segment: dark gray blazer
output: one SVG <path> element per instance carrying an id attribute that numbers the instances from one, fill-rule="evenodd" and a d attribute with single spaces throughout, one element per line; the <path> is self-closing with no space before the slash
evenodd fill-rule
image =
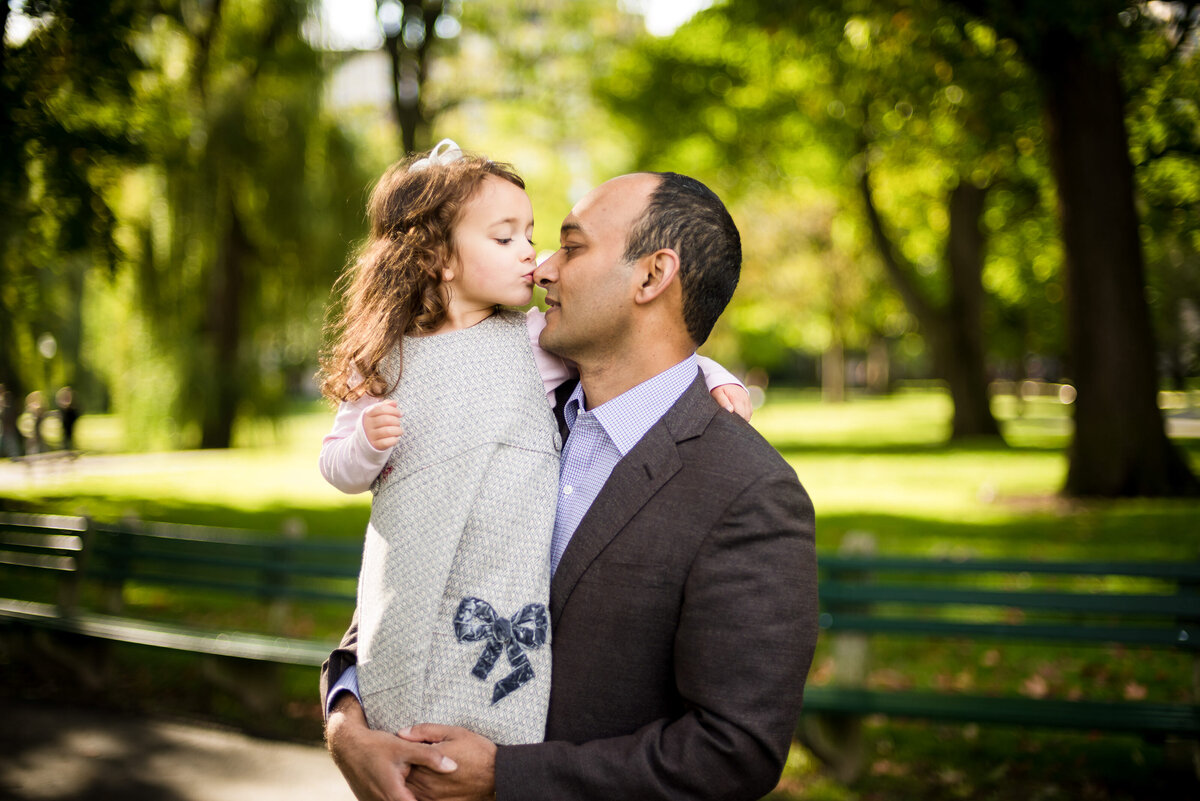
<path id="1" fill-rule="evenodd" d="M 817 588 L 813 507 L 790 466 L 743 420 L 719 409 L 700 377 L 618 465 L 576 531 L 560 563 L 551 586 L 553 676 L 545 743 L 499 747 L 496 759 L 497 799 L 519 801 L 691 799 L 758 799 L 775 787 L 788 752 L 817 635 Z M 353 629 L 322 671 L 323 691 L 353 658 Z"/>

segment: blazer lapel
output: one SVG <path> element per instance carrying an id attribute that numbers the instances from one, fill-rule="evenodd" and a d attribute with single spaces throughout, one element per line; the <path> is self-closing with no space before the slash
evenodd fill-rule
<path id="1" fill-rule="evenodd" d="M 550 597 L 552 623 L 556 621 L 578 580 L 588 567 L 629 521 L 682 466 L 676 443 L 700 435 L 717 406 L 703 403 L 709 398 L 706 386 L 701 375 L 684 393 L 676 403 L 643 437 L 633 449 L 620 460 L 570 540 L 552 580 Z"/>

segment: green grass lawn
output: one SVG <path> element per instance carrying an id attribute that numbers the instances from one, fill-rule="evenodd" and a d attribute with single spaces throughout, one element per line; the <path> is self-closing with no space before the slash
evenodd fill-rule
<path id="1" fill-rule="evenodd" d="M 813 392 L 773 390 L 752 423 L 795 468 L 818 509 L 818 551 L 832 552 L 847 532 L 871 532 L 883 553 L 1080 558 L 1195 559 L 1200 553 L 1200 502 L 1143 500 L 1086 503 L 1066 501 L 1056 494 L 1065 476 L 1071 409 L 1054 399 L 1036 398 L 1019 411 L 1010 397 L 995 402 L 1008 442 L 945 445 L 950 409 L 944 394 L 913 390 L 886 397 L 856 397 L 843 404 L 824 404 Z M 77 439 L 88 455 L 74 463 L 35 469 L 0 463 L 0 506 L 35 510 L 250 528 L 269 531 L 300 527 L 310 536 L 360 538 L 369 512 L 368 496 L 346 497 L 324 483 L 315 467 L 321 439 L 333 418 L 331 412 L 315 404 L 274 422 L 241 428 L 236 448 L 218 452 L 119 454 L 120 420 L 93 414 L 82 418 Z M 869 760 L 866 776 L 851 788 L 827 778 L 804 749 L 796 747 L 775 799 L 990 798 L 998 799 L 1186 797 L 1196 788 L 1190 772 L 1167 761 L 1172 749 L 1135 738 L 868 720 Z M 1193 661 L 1181 655 L 1097 647 L 1063 651 L 1054 647 L 877 638 L 873 643 L 872 684 L 1020 693 L 1034 687 L 1051 695 L 1194 700 Z M 337 638 L 344 612 L 337 609 L 296 608 L 288 633 Z M 296 694 L 289 708 L 313 733 L 320 729 L 309 674 L 288 672 L 287 685 Z M 226 602 L 191 611 L 211 619 L 246 621 L 260 612 Z M 836 669 L 822 644 L 809 681 L 821 683 Z M 159 595 L 144 600 L 149 607 L 196 606 L 196 600 Z M 1179 439 L 1195 467 L 1200 468 L 1200 439 Z M 143 667 L 158 658 L 138 650 L 130 657 L 146 681 L 153 680 Z M 230 701 L 207 697 L 200 702 L 227 709 Z"/>

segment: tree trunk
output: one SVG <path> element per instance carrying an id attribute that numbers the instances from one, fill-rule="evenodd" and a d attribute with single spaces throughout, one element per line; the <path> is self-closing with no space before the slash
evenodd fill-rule
<path id="1" fill-rule="evenodd" d="M 226 448 L 231 446 L 233 427 L 241 394 L 241 365 L 240 361 L 241 309 L 247 260 L 253 251 L 233 202 L 230 198 L 228 230 L 216 260 L 210 290 L 207 327 L 208 341 L 206 350 L 211 359 L 207 369 L 207 381 L 211 381 L 202 419 L 201 448 Z"/>
<path id="2" fill-rule="evenodd" d="M 950 265 L 950 299 L 945 306 L 936 305 L 923 293 L 912 275 L 913 269 L 893 246 L 874 203 L 868 174 L 864 173 L 860 185 L 871 230 L 887 273 L 910 312 L 920 323 L 922 334 L 932 353 L 936 374 L 947 382 L 954 409 L 951 439 L 1001 436 L 990 409 L 984 353 L 981 314 L 983 291 L 981 277 L 984 239 L 978 225 L 986 192 L 963 182 L 953 191 L 950 198 L 951 228 L 947 254 Z"/>
<path id="3" fill-rule="evenodd" d="M 985 240 L 980 225 L 987 191 L 961 180 L 949 197 L 949 230 L 947 257 L 951 292 L 943 314 L 946 330 L 942 347 L 946 352 L 942 372 L 949 385 L 954 404 L 951 439 L 975 437 L 1000 437 L 1000 430 L 991 410 L 983 331 L 982 311 L 984 296 L 982 277 Z"/>
<path id="4" fill-rule="evenodd" d="M 390 57 L 392 69 L 392 106 L 399 129 L 402 156 L 416 152 L 418 138 L 429 124 L 423 96 L 428 70 L 428 64 L 437 21 L 444 11 L 444 1 L 410 0 L 403 4 L 403 16 L 398 30 L 386 32 L 385 45 Z M 420 19 L 424 33 L 419 43 L 412 47 L 404 40 L 404 30 L 409 21 Z"/>
<path id="5" fill-rule="evenodd" d="M 890 355 L 887 341 L 881 336 L 874 336 L 869 343 L 867 353 L 866 380 L 868 394 L 885 395 L 891 391 L 890 363 Z"/>
<path id="6" fill-rule="evenodd" d="M 400 133 L 401 156 L 413 153 L 415 149 L 415 141 L 416 121 L 415 117 L 416 107 L 405 97 L 404 82 L 404 68 L 401 39 L 401 32 L 394 35 L 388 35 L 385 40 L 385 46 L 390 56 L 392 79 L 392 107 Z"/>
<path id="7" fill-rule="evenodd" d="M 1144 289 L 1145 281 L 1122 96 L 1117 64 L 1099 62 L 1087 43 L 1064 35 L 1055 47 L 1046 48 L 1047 58 L 1041 71 L 1046 87 L 1046 109 L 1052 162 L 1058 189 L 1068 295 L 1068 342 L 1072 374 L 1078 394 L 1075 406 L 1075 433 L 1069 451 L 1069 468 L 1064 492 L 1078 496 L 1165 496 L 1198 494 L 1200 487 L 1185 461 L 1167 438 L 1157 400 L 1156 351 Z"/>
<path id="8" fill-rule="evenodd" d="M 25 455 L 24 440 L 17 427 L 17 422 L 23 410 L 25 394 L 25 387 L 13 358 L 16 352 L 12 322 L 14 318 L 0 306 L 0 370 L 0 392 L 5 396 L 0 398 L 0 458 Z"/>
<path id="9" fill-rule="evenodd" d="M 840 340 L 836 340 L 823 352 L 821 364 L 821 376 L 822 398 L 823 402 L 830 402 L 839 403 L 845 401 L 845 366 L 844 349 Z"/>

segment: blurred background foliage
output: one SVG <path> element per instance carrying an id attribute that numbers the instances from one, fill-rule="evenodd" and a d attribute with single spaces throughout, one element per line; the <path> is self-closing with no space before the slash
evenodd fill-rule
<path id="1" fill-rule="evenodd" d="M 635 3 L 533 0 L 319 3 L 300 0 L 9 0 L 0 68 L 0 378 L 10 398 L 2 417 L 11 432 L 30 392 L 73 386 L 84 410 L 116 415 L 123 449 L 227 447 L 239 429 L 310 402 L 330 287 L 365 232 L 363 209 L 371 182 L 389 162 L 446 136 L 516 167 L 528 180 L 543 252 L 554 248 L 558 221 L 587 188 L 631 169 L 667 169 L 699 176 L 726 199 L 743 234 L 746 261 L 738 294 L 705 350 L 759 384 L 819 386 L 830 403 L 864 392 L 886 394 L 904 380 L 935 379 L 947 388 L 953 407 L 950 438 L 1002 441 L 993 408 L 996 396 L 1030 379 L 1059 385 L 1077 420 L 1065 488 L 1078 495 L 1195 494 L 1196 480 L 1164 432 L 1159 389 L 1193 389 L 1200 366 L 1200 81 L 1196 3 L 1023 0 L 845 0 L 797 3 L 750 0 L 707 7 L 670 33 L 650 34 Z M 340 39 L 335 21 L 365 6 L 366 34 Z"/>

